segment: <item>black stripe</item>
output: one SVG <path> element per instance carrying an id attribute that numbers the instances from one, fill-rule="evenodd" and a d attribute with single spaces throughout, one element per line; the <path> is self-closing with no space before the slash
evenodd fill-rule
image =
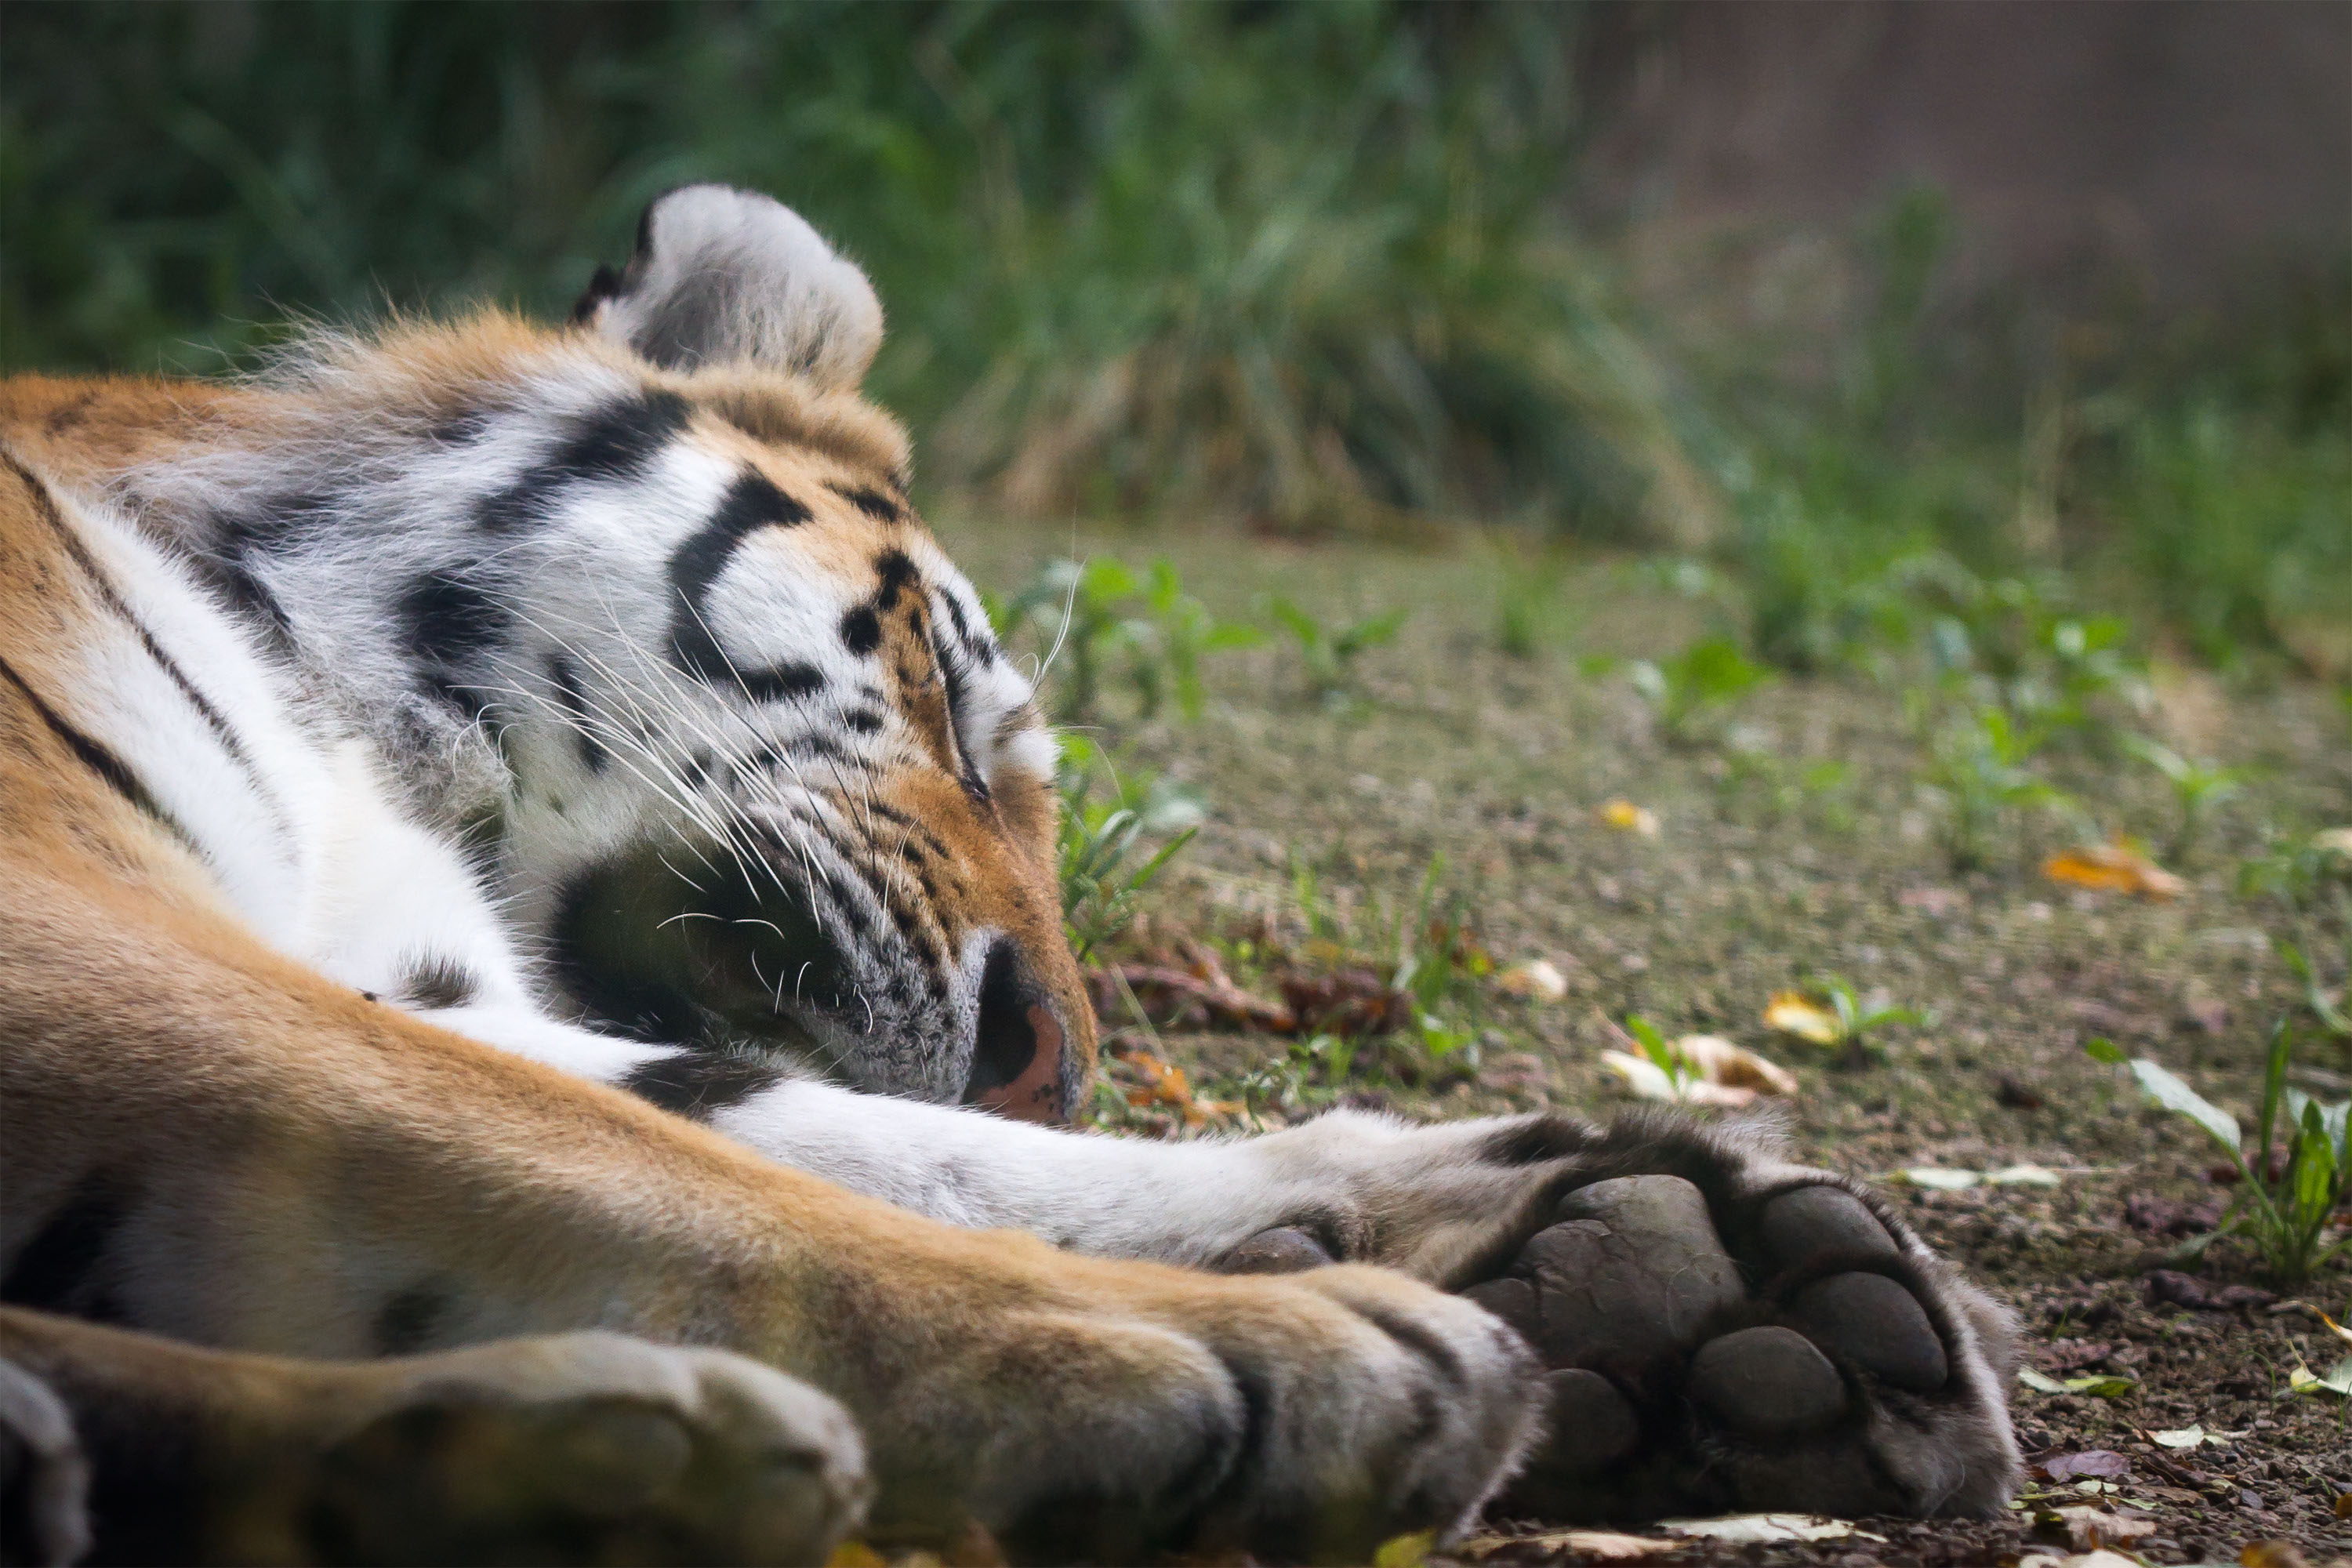
<path id="1" fill-rule="evenodd" d="M 601 775 L 607 766 L 608 754 L 595 735 L 593 717 L 581 684 L 576 668 L 569 658 L 558 654 L 550 662 L 550 678 L 556 689 L 559 702 L 572 728 L 580 759 L 589 773 Z"/>
<path id="2" fill-rule="evenodd" d="M 417 575 L 403 591 L 397 602 L 405 647 L 413 654 L 447 671 L 460 666 L 467 658 L 495 647 L 506 630 L 511 617 L 486 589 L 462 574 L 463 568 L 439 567 Z"/>
<path id="3" fill-rule="evenodd" d="M 837 483 L 828 485 L 828 489 L 865 514 L 877 521 L 895 522 L 903 520 L 905 513 L 900 501 L 873 488 L 845 486 Z"/>
<path id="4" fill-rule="evenodd" d="M 4 659 L 0 659 L 0 673 L 17 688 L 56 738 L 69 749 L 82 764 L 95 773 L 131 806 L 163 827 L 200 858 L 205 858 L 195 837 L 156 800 L 129 766 L 110 749 L 75 728 L 52 709 L 29 684 Z"/>
<path id="5" fill-rule="evenodd" d="M 479 989 L 479 979 L 456 960 L 439 954 L 417 954 L 404 960 L 395 989 L 400 998 L 410 1005 L 425 1008 L 446 1008 L 464 1005 L 476 998 Z"/>
<path id="6" fill-rule="evenodd" d="M 841 639 L 850 653 L 861 658 L 870 654 L 878 647 L 881 639 L 881 630 L 878 616 L 871 606 L 860 605 L 844 614 L 839 629 Z"/>
<path id="7" fill-rule="evenodd" d="M 107 1300 L 96 1279 L 111 1240 L 129 1216 L 130 1205 L 119 1183 L 103 1173 L 86 1176 L 12 1259 L 0 1281 L 0 1303 L 69 1314 L 96 1321 L 121 1321 L 121 1310 Z"/>
<path id="8" fill-rule="evenodd" d="M 687 425 L 693 410 L 685 398 L 672 392 L 654 391 L 606 404 L 574 421 L 553 451 L 506 488 L 484 499 L 476 509 L 476 521 L 487 531 L 509 534 L 547 520 L 559 492 L 570 484 L 633 479 L 643 473 L 659 453 Z"/>
<path id="9" fill-rule="evenodd" d="M 663 1110 L 698 1120 L 744 1100 L 791 1078 L 791 1070 L 765 1058 L 730 1052 L 686 1050 L 659 1057 L 639 1065 L 622 1080 L 623 1087 Z"/>
<path id="10" fill-rule="evenodd" d="M 257 794 L 267 803 L 282 828 L 286 824 L 285 813 L 226 718 L 158 644 L 149 628 L 131 609 L 78 534 L 58 511 L 46 486 L 11 460 L 29 484 L 37 507 L 79 569 L 87 576 L 104 606 L 134 632 L 147 654 L 201 716 L 229 756 L 247 774 Z"/>
<path id="11" fill-rule="evenodd" d="M 799 526 L 812 518 L 808 509 L 756 471 L 745 469 L 729 488 L 705 524 L 677 547 L 667 570 L 677 603 L 673 616 L 671 656 L 679 668 L 714 685 L 738 678 L 738 673 L 708 626 L 707 597 L 709 590 L 746 537 L 763 528 Z M 788 667 L 814 675 L 807 666 Z"/>
<path id="12" fill-rule="evenodd" d="M 993 662 L 998 655 L 992 637 L 975 637 L 957 595 L 942 587 L 939 595 L 944 603 L 959 643 L 983 668 Z"/>
<path id="13" fill-rule="evenodd" d="M 822 691 L 826 684 L 823 674 L 813 665 L 798 660 L 784 660 L 770 666 L 735 672 L 734 679 L 753 700 L 761 702 L 786 700 L 805 700 Z"/>
<path id="14" fill-rule="evenodd" d="M 877 609 L 886 613 L 895 608 L 899 591 L 919 578 L 919 570 L 908 556 L 896 549 L 880 552 L 874 560 L 878 581 L 874 603 Z"/>
<path id="15" fill-rule="evenodd" d="M 427 1348 L 449 1316 L 453 1303 L 446 1291 L 432 1283 L 412 1286 L 393 1295 L 376 1313 L 373 1331 L 378 1355 L 408 1355 Z"/>

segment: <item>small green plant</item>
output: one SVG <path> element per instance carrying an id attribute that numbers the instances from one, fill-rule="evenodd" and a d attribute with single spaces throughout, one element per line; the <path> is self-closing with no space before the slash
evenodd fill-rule
<path id="1" fill-rule="evenodd" d="M 2271 900 L 2294 929 L 2294 938 L 2278 942 L 2279 951 L 2305 993 L 2305 1006 L 2334 1040 L 2352 1045 L 2352 1016 L 2347 1016 L 2346 996 L 2352 988 L 2352 828 L 2337 827 L 2305 836 L 2276 836 L 2265 854 L 2241 862 L 2237 885 L 2241 898 Z"/>
<path id="2" fill-rule="evenodd" d="M 1008 644 L 1027 632 L 1038 646 L 1049 711 L 1062 723 L 1090 721 L 1099 716 L 1104 697 L 1114 684 L 1124 682 L 1140 718 L 1155 718 L 1171 701 L 1187 720 L 1198 719 L 1206 695 L 1200 667 L 1207 656 L 1254 646 L 1264 636 L 1255 626 L 1219 620 L 1199 599 L 1184 592 L 1177 569 L 1165 559 L 1156 560 L 1140 575 L 1115 557 L 1095 556 L 1082 562 L 1066 558 L 1051 561 L 1020 591 L 988 606 L 1000 638 Z"/>
<path id="3" fill-rule="evenodd" d="M 1356 663 L 1366 651 L 1394 640 L 1410 613 L 1402 607 L 1367 616 L 1336 628 L 1328 626 L 1289 599 L 1277 596 L 1265 600 L 1265 610 L 1296 641 L 1300 654 L 1307 694 L 1328 703 L 1346 697 L 1356 686 Z"/>
<path id="4" fill-rule="evenodd" d="M 1673 743 L 1685 746 L 1699 739 L 1703 721 L 1723 712 L 1770 679 L 1770 671 L 1748 658 L 1729 637 L 1717 636 L 1701 639 L 1664 661 L 1633 660 L 1626 668 L 1632 687 L 1650 707 L 1664 735 Z"/>
<path id="5" fill-rule="evenodd" d="M 1536 561 L 1507 555 L 1500 562 L 1501 576 L 1496 610 L 1496 642 L 1502 653 L 1515 660 L 1530 661 L 1538 658 L 1557 636 L 1561 616 L 1562 561 L 1555 554 L 1548 553 Z"/>
<path id="6" fill-rule="evenodd" d="M 2243 770 L 2226 768 L 2207 760 L 2191 761 L 2144 735 L 2129 735 L 2125 740 L 2126 750 L 2159 773 L 2172 788 L 2178 816 L 2166 856 L 2176 863 L 2186 859 L 2201 837 L 2212 810 L 2241 793 L 2246 774 Z"/>
<path id="7" fill-rule="evenodd" d="M 1809 978 L 1800 991 L 1777 994 L 1764 1015 L 1767 1026 L 1841 1053 L 1843 1065 L 1860 1066 L 1885 1053 L 1884 1044 L 1874 1037 L 1888 1026 L 1922 1026 L 1930 1021 L 1926 1012 L 1895 1004 L 1881 992 L 1863 996 L 1843 976 L 1830 975 Z"/>
<path id="8" fill-rule="evenodd" d="M 2273 1032 L 2252 1157 L 2248 1158 L 2236 1118 L 2208 1101 L 2171 1071 L 2147 1058 L 2130 1058 L 2105 1037 L 2085 1041 L 2085 1052 L 2105 1064 L 2126 1066 L 2151 1101 L 2194 1122 L 2224 1149 L 2240 1173 L 2236 1195 L 2216 1229 L 2185 1246 L 2179 1253 L 2193 1259 L 2222 1236 L 2241 1234 L 2253 1246 L 2265 1270 L 2283 1286 L 2299 1286 L 2352 1238 L 2327 1239 L 2336 1210 L 2352 1194 L 2352 1145 L 2347 1145 L 2347 1122 L 2352 1121 L 2352 1100 L 2326 1106 L 2285 1083 L 2295 1038 L 2292 1017 L 2282 1018 Z"/>
<path id="9" fill-rule="evenodd" d="M 1673 1091 L 1671 1098 L 1678 1103 L 1686 1098 L 1690 1085 L 1701 1076 L 1675 1043 L 1668 1041 L 1655 1025 L 1639 1015 L 1628 1015 L 1623 1026 L 1639 1045 L 1644 1057 L 1664 1076 Z"/>
<path id="10" fill-rule="evenodd" d="M 1197 801 L 1155 779 L 1138 796 L 1119 787 L 1117 773 L 1099 747 L 1084 736 L 1066 735 L 1059 780 L 1061 808 L 1057 839 L 1058 875 L 1066 923 L 1074 951 L 1081 963 L 1131 924 L 1143 892 L 1197 833 L 1201 812 Z M 1114 792 L 1109 799 L 1095 799 L 1095 784 L 1101 774 L 1111 777 Z M 1163 837 L 1159 848 L 1138 858 L 1145 837 Z"/>
<path id="11" fill-rule="evenodd" d="M 1988 705 L 1942 724 L 1930 738 L 1928 761 L 1918 777 L 1922 795 L 1938 812 L 1939 841 L 1954 871 L 1966 871 L 1988 865 L 1996 844 L 2027 811 L 2067 807 L 2069 797 L 2037 775 L 2029 765 L 2038 747 L 2038 738 L 2020 729 L 2004 710 Z"/>

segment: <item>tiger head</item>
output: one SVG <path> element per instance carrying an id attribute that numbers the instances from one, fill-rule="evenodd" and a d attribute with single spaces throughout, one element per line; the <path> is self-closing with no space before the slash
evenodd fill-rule
<path id="1" fill-rule="evenodd" d="M 998 647 L 982 603 L 909 507 L 905 437 L 857 388 L 881 341 L 881 311 L 867 280 L 790 210 L 763 195 L 702 184 L 670 192 L 647 209 L 626 268 L 599 272 L 568 328 L 552 332 L 496 314 L 310 348 L 278 382 L 301 421 L 270 427 L 267 473 L 205 503 L 196 552 L 306 668 L 336 683 L 407 776 L 493 776 L 488 791 L 446 790 L 478 837 L 507 914 L 543 954 L 551 984 L 591 1021 L 649 1039 L 746 1044 L 804 1054 L 852 1085 L 1045 1121 L 1066 1117 L 1094 1067 L 1092 1012 L 1064 933 L 1055 868 L 1055 748 L 1023 676 Z M 481 769 L 447 765 L 473 748 Z"/>

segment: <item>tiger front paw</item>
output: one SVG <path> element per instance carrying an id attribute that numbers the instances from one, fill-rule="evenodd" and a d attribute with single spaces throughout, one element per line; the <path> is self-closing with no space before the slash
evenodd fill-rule
<path id="1" fill-rule="evenodd" d="M 2004 1402 L 2012 1332 L 2004 1311 L 1963 1282 L 1894 1217 L 1835 1176 L 1749 1158 L 1696 1131 L 1659 1150 L 1677 1173 L 1621 1174 L 1570 1187 L 1497 1275 L 1464 1291 L 1526 1337 L 1546 1365 L 1550 1436 L 1501 1500 L 1500 1511 L 1558 1521 L 1626 1520 L 1738 1510 L 1852 1515 L 1985 1516 L 2014 1492 L 2021 1467 Z"/>

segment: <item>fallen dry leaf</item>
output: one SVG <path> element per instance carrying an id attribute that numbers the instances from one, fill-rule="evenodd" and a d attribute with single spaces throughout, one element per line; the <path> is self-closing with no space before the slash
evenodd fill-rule
<path id="1" fill-rule="evenodd" d="M 1476 1563 L 1507 1549 L 1518 1549 L 1548 1558 L 1558 1556 L 1582 1557 L 1601 1562 L 1626 1562 L 1685 1550 L 1683 1542 L 1605 1531 L 1579 1530 L 1517 1536 L 1486 1536 L 1475 1538 L 1450 1550 L 1447 1555 Z"/>
<path id="2" fill-rule="evenodd" d="M 2125 1457 L 2111 1450 L 2091 1449 L 2079 1452 L 2049 1455 L 2034 1462 L 2033 1468 L 2046 1479 L 2054 1481 L 2088 1478 L 2115 1479 L 2129 1474 L 2130 1463 Z"/>
<path id="3" fill-rule="evenodd" d="M 1799 1086 L 1792 1073 L 1764 1058 L 1719 1037 L 1692 1034 L 1675 1042 L 1683 1058 L 1710 1080 L 1728 1087 L 1750 1089 L 1761 1096 L 1793 1097 Z"/>
<path id="4" fill-rule="evenodd" d="M 1769 1028 L 1824 1047 L 1837 1045 L 1843 1036 L 1837 1014 L 1799 991 L 1782 991 L 1770 996 L 1762 1020 Z"/>
<path id="5" fill-rule="evenodd" d="M 2062 1556 L 2044 1553 L 2027 1554 L 2019 1560 L 2017 1568 L 2143 1568 L 2138 1559 L 2105 1550 Z"/>
<path id="6" fill-rule="evenodd" d="M 2242 1549 L 2239 1560 L 2243 1568 L 2306 1568 L 2307 1560 L 2299 1548 L 2291 1542 L 2273 1539 L 2253 1541 Z"/>
<path id="7" fill-rule="evenodd" d="M 1657 837 L 1661 830 L 1659 819 L 1652 811 L 1622 798 L 1616 798 L 1607 802 L 1599 808 L 1598 816 L 1604 824 L 1620 830 L 1633 832 L 1646 837 Z"/>
<path id="8" fill-rule="evenodd" d="M 1561 971 L 1549 961 L 1539 959 L 1505 969 L 1496 978 L 1497 987 L 1511 996 L 1546 1003 L 1554 1003 L 1563 1000 L 1568 994 L 1568 984 Z"/>
<path id="9" fill-rule="evenodd" d="M 1234 1103 L 1196 1098 L 1184 1070 L 1137 1046 L 1125 1044 L 1111 1047 L 1116 1058 L 1138 1081 L 1125 1090 L 1129 1105 L 1137 1109 L 1163 1108 L 1176 1112 L 1189 1127 L 1205 1126 L 1211 1120 L 1236 1115 L 1240 1108 Z"/>
<path id="10" fill-rule="evenodd" d="M 2289 1373 L 2289 1388 L 2298 1394 L 2328 1394 L 2339 1396 L 2352 1396 L 2352 1356 L 2347 1356 L 2324 1375 L 2314 1374 L 2307 1366 L 2298 1364 Z"/>
<path id="11" fill-rule="evenodd" d="M 1196 1015 L 1199 1023 L 1285 1035 L 1297 1033 L 1297 1020 L 1288 1007 L 1243 991 L 1220 971 L 1203 974 L 1167 965 L 1129 963 L 1087 973 L 1097 1016 L 1109 1021 L 1124 1017 L 1124 1001 L 1119 989 L 1123 984 L 1160 1025 L 1193 1021 L 1185 1015 Z"/>
<path id="12" fill-rule="evenodd" d="M 1680 1082 L 1645 1055 L 1618 1049 L 1602 1053 L 1601 1064 L 1620 1075 L 1637 1096 L 1672 1102 L 1736 1108 L 1748 1105 L 1760 1096 L 1792 1097 L 1799 1088 L 1793 1076 L 1775 1063 L 1718 1037 L 1696 1035 L 1679 1037 L 1672 1046 L 1689 1071 Z"/>
<path id="13" fill-rule="evenodd" d="M 1368 969 L 1349 968 L 1321 975 L 1284 975 L 1278 981 L 1286 1004 L 1300 1033 L 1327 1033 L 1352 1037 L 1388 1033 L 1412 1024 L 1414 1010 L 1412 996 L 1388 984 L 1379 974 Z"/>
<path id="14" fill-rule="evenodd" d="M 2157 1532 L 2158 1523 L 2152 1519 L 2088 1505 L 2061 1507 L 2036 1521 L 2045 1530 L 2062 1531 L 2075 1552 L 2091 1552 L 2105 1548 L 2130 1549 L 2133 1544 Z"/>
<path id="15" fill-rule="evenodd" d="M 1753 1514 L 1706 1520 L 1662 1521 L 1660 1528 L 1677 1534 L 1738 1542 L 1805 1542 L 1849 1537 L 1884 1542 L 1885 1538 L 1863 1530 L 1845 1521 L 1797 1514 Z"/>
<path id="16" fill-rule="evenodd" d="M 2176 899 L 2188 889 L 2185 879 L 2160 868 L 2122 840 L 2101 846 L 2084 847 L 2051 857 L 2042 867 L 2044 876 L 2053 880 L 2094 890 L 2137 894 L 2161 900 Z"/>
<path id="17" fill-rule="evenodd" d="M 827 1561 L 826 1568 L 887 1568 L 887 1560 L 865 1542 L 853 1539 L 841 1542 Z"/>

